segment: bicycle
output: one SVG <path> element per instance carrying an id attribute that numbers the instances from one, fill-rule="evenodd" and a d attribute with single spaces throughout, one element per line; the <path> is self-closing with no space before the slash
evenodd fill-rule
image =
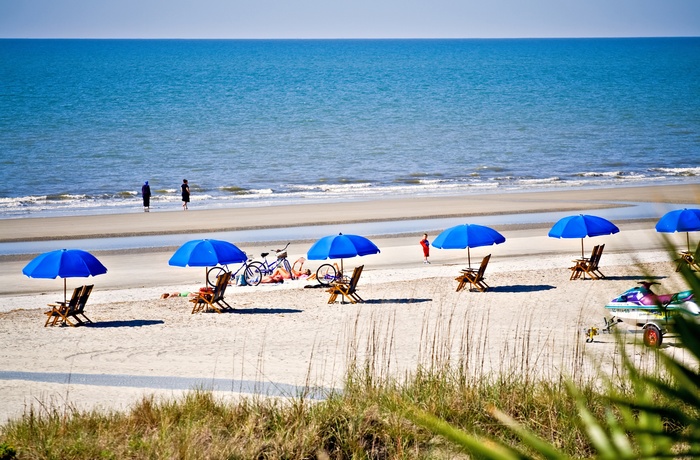
<path id="1" fill-rule="evenodd" d="M 319 267 L 316 272 L 316 278 L 319 283 L 324 286 L 329 286 L 330 284 L 343 282 L 344 278 L 342 273 L 337 264 L 331 264 L 327 263 L 329 264 L 324 264 Z"/>
<path id="2" fill-rule="evenodd" d="M 276 261 L 268 262 L 266 258 L 271 252 L 265 252 L 261 253 L 262 261 L 254 261 L 249 265 L 256 267 L 263 276 L 268 275 L 272 275 L 276 269 L 280 267 L 287 271 L 292 279 L 296 279 L 291 266 L 287 258 L 287 249 L 290 244 L 289 241 L 284 248 L 273 250 L 276 254 Z"/>
<path id="3" fill-rule="evenodd" d="M 246 284 L 255 286 L 259 284 L 262 278 L 262 275 L 258 267 L 253 265 L 251 259 L 247 259 L 235 272 L 232 273 L 231 280 L 237 279 L 242 269 Z M 207 271 L 207 284 L 213 287 L 216 285 L 217 277 L 224 273 L 231 271 L 226 264 L 213 267 Z"/>

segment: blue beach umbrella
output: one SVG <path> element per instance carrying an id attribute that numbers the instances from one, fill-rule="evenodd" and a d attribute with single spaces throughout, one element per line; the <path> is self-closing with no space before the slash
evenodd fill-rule
<path id="1" fill-rule="evenodd" d="M 660 218 L 655 227 L 657 232 L 671 233 L 678 232 L 686 232 L 687 243 L 688 247 L 688 252 L 690 252 L 689 232 L 694 231 L 700 231 L 700 209 L 691 208 L 691 209 L 684 208 L 679 210 L 670 211 Z"/>
<path id="2" fill-rule="evenodd" d="M 442 249 L 468 249 L 468 259 L 469 267 L 471 267 L 470 254 L 470 248 L 475 247 L 488 246 L 505 242 L 505 237 L 495 230 L 489 227 L 475 224 L 462 224 L 447 229 L 440 233 L 432 243 L 432 246 Z"/>
<path id="3" fill-rule="evenodd" d="M 236 246 L 229 242 L 219 240 L 207 239 L 198 239 L 187 242 L 177 249 L 173 255 L 169 260 L 169 265 L 173 266 L 188 267 L 204 267 L 243 262 L 247 260 L 247 255 Z M 205 269 L 205 281 L 206 279 L 206 267 Z"/>
<path id="4" fill-rule="evenodd" d="M 578 215 L 565 217 L 556 222 L 547 235 L 554 238 L 581 238 L 581 243 L 582 259 L 584 256 L 583 238 L 615 234 L 619 232 L 619 228 L 611 222 L 606 219 L 597 216 L 580 214 Z"/>
<path id="5" fill-rule="evenodd" d="M 64 279 L 64 303 L 66 300 L 66 278 L 71 277 L 83 277 L 96 276 L 107 272 L 107 268 L 94 256 L 88 252 L 76 249 L 60 249 L 41 254 L 28 263 L 23 269 L 22 273 L 31 278 L 37 278 L 54 279 L 59 277 Z"/>
<path id="6" fill-rule="evenodd" d="M 332 235 L 321 238 L 307 251 L 307 259 L 312 260 L 341 259 L 341 273 L 342 267 L 343 259 L 358 256 L 370 255 L 380 253 L 379 249 L 372 241 L 365 237 L 357 235 L 345 235 L 341 233 L 337 235 Z"/>

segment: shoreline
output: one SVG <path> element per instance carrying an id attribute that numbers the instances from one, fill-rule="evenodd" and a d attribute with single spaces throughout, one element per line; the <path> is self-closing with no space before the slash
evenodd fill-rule
<path id="1" fill-rule="evenodd" d="M 26 298 L 58 291 L 58 280 L 26 278 L 20 271 L 35 255 L 55 248 L 31 239 L 39 235 L 55 235 L 49 240 L 60 244 L 70 231 L 88 234 L 104 233 L 101 229 L 110 228 L 112 235 L 118 235 L 138 220 L 146 230 L 157 232 L 155 248 L 96 248 L 84 241 L 71 244 L 95 254 L 108 269 L 108 273 L 93 279 L 100 290 L 116 294 L 126 289 L 147 289 L 151 286 L 168 286 L 167 290 L 197 290 L 202 278 L 201 270 L 169 266 L 168 261 L 174 250 L 182 244 L 190 231 L 195 231 L 198 238 L 210 237 L 204 230 L 191 228 L 200 224 L 201 216 L 219 231 L 235 223 L 239 228 L 248 226 L 262 215 L 269 222 L 289 215 L 287 222 L 304 222 L 310 225 L 301 229 L 326 232 L 329 227 L 319 225 L 336 206 L 314 206 L 300 205 L 276 209 L 262 208 L 251 210 L 244 216 L 236 209 L 226 213 L 215 211 L 188 211 L 116 215 L 106 219 L 102 216 L 84 216 L 56 219 L 25 219 L 20 221 L 0 221 L 1 235 L 8 235 L 7 222 L 15 224 L 15 234 L 21 234 L 29 249 L 19 254 L 0 255 L 0 311 L 14 307 L 27 308 L 38 300 Z M 388 224 L 399 221 L 391 219 L 440 214 L 453 214 L 459 209 L 465 217 L 484 213 L 494 217 L 499 212 L 524 214 L 564 208 L 574 213 L 609 205 L 612 197 L 618 200 L 616 206 L 624 206 L 628 203 L 653 199 L 660 203 L 700 200 L 700 184 L 696 185 L 625 188 L 618 190 L 602 189 L 594 191 L 563 193 L 535 193 L 481 196 L 477 201 L 471 196 L 465 205 L 465 197 L 381 201 L 341 204 L 343 220 L 354 221 L 375 218 L 389 219 Z M 493 247 L 494 265 L 502 258 L 567 255 L 562 264 L 566 264 L 570 254 L 580 254 L 580 242 L 571 240 L 557 240 L 547 237 L 547 229 L 552 223 L 509 224 L 495 225 L 488 218 L 486 224 L 503 233 L 508 242 Z M 411 232 L 398 231 L 390 225 L 387 233 L 377 236 L 365 232 L 381 249 L 381 254 L 368 257 L 367 272 L 397 267 L 416 268 L 415 246 L 424 228 Z M 664 250 L 660 234 L 655 233 L 653 219 L 634 219 L 619 221 L 613 220 L 621 230 L 619 237 L 600 237 L 595 240 L 616 242 L 606 248 L 606 252 Z M 306 256 L 306 252 L 316 239 L 310 233 L 300 237 L 266 241 L 241 241 L 226 237 L 252 258 L 288 242 L 292 242 L 288 252 L 290 262 Z M 433 250 L 436 261 L 441 264 L 457 264 L 464 259 L 464 251 Z M 164 231 L 173 222 L 179 225 L 183 241 L 173 244 Z M 471 251 L 474 260 L 492 248 L 476 248 Z M 325 261 L 308 261 L 304 267 L 314 270 Z M 84 279 L 68 279 L 68 285 L 76 285 Z M 108 242 L 108 239 L 95 239 L 93 243 Z M 437 235 L 437 231 L 429 231 L 431 240 Z M 336 231 L 351 232 L 340 225 Z M 69 239 L 79 239 L 80 235 L 71 235 Z M 30 251 L 34 242 L 39 248 Z M 18 295 L 23 296 L 21 300 L 11 298 Z M 438 203 L 442 212 L 436 213 Z"/>
<path id="2" fill-rule="evenodd" d="M 0 243 L 43 241 L 76 239 L 146 236 L 255 230 L 316 225 L 337 225 L 341 224 L 492 216 L 544 212 L 578 211 L 622 207 L 629 203 L 653 203 L 686 204 L 700 201 L 700 184 L 679 184 L 539 192 L 496 193 L 439 197 L 393 198 L 335 203 L 302 204 L 241 208 L 232 208 L 180 211 L 160 211 L 123 214 L 89 215 L 61 217 L 33 217 L 14 219 L 0 219 Z"/>

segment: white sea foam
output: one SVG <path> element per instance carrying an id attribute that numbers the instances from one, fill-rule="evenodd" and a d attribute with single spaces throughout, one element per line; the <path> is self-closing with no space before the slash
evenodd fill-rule
<path id="1" fill-rule="evenodd" d="M 92 198 L 85 194 L 57 194 L 55 195 L 46 195 L 45 197 L 46 201 L 59 201 L 80 200 L 88 199 Z"/>
<path id="2" fill-rule="evenodd" d="M 692 167 L 690 168 L 650 168 L 649 171 L 655 172 L 659 172 L 670 175 L 679 176 L 700 176 L 700 167 Z"/>
<path id="3" fill-rule="evenodd" d="M 597 172 L 584 172 L 576 174 L 576 176 L 587 177 L 621 177 L 626 175 L 623 171 L 617 171 L 599 172 L 595 171 Z"/>
<path id="4" fill-rule="evenodd" d="M 440 196 L 475 193 L 487 193 L 495 191 L 538 190 L 573 188 L 584 188 L 588 186 L 616 186 L 622 184 L 653 183 L 668 182 L 667 175 L 634 173 L 622 174 L 618 170 L 606 172 L 588 172 L 575 174 L 567 178 L 556 176 L 540 178 L 521 178 L 513 176 L 503 176 L 488 178 L 468 177 L 450 180 L 444 179 L 421 179 L 414 182 L 399 182 L 384 184 L 367 182 L 332 184 L 325 183 L 313 184 L 284 184 L 277 190 L 267 188 L 251 189 L 242 194 L 233 193 L 217 190 L 210 193 L 193 193 L 191 197 L 194 206 L 200 209 L 206 208 L 263 206 L 273 204 L 286 204 L 370 199 L 389 196 Z M 67 215 L 77 213 L 89 213 L 93 214 L 123 212 L 141 209 L 140 193 L 123 193 L 123 194 L 94 196 L 63 194 L 54 197 L 38 196 L 28 196 L 13 198 L 0 198 L 0 216 L 8 218 L 47 215 Z M 178 189 L 171 189 L 170 193 L 159 192 L 151 197 L 152 210 L 176 208 L 182 200 Z M 680 172 L 694 168 L 679 168 Z M 688 177 L 682 175 L 674 177 Z"/>
<path id="5" fill-rule="evenodd" d="M 362 189 L 367 188 L 371 188 L 372 184 L 369 182 L 359 182 L 353 183 L 332 184 L 328 183 L 314 184 L 291 184 L 285 185 L 285 188 L 291 191 L 317 192 L 342 191 Z"/>
<path id="6" fill-rule="evenodd" d="M 263 189 L 254 189 L 250 190 L 250 193 L 256 195 L 271 195 L 275 192 L 271 189 L 267 188 Z"/>
<path id="7" fill-rule="evenodd" d="M 518 182 L 525 185 L 535 185 L 544 184 L 549 185 L 553 183 L 557 183 L 563 180 L 559 177 L 554 176 L 554 177 L 541 178 L 525 179 L 519 179 Z"/>

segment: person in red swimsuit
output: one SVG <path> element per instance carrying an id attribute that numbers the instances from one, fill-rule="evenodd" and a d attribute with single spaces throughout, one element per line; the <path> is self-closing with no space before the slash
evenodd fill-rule
<path id="1" fill-rule="evenodd" d="M 429 244 L 428 237 L 427 233 L 423 235 L 423 239 L 419 241 L 421 246 L 422 246 L 424 258 L 424 264 L 430 264 L 429 259 L 428 261 L 429 253 Z"/>

